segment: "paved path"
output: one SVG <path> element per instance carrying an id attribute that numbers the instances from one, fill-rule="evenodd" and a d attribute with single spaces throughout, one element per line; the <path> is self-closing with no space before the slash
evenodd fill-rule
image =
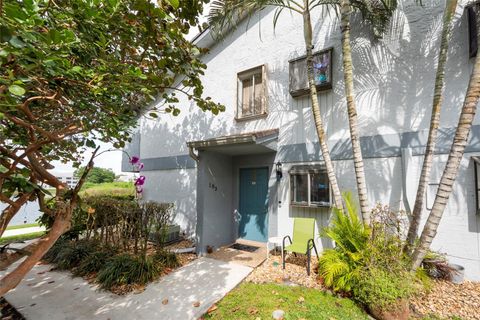
<path id="1" fill-rule="evenodd" d="M 207 258 L 199 258 L 188 265 L 164 277 L 160 281 L 150 284 L 145 291 L 139 294 L 131 294 L 124 296 L 117 296 L 111 293 L 97 290 L 95 286 L 89 284 L 81 278 L 73 278 L 69 272 L 48 271 L 52 268 L 48 265 L 37 265 L 25 278 L 16 289 L 8 293 L 5 297 L 12 305 L 28 319 L 40 320 L 99 319 L 137 319 L 182 320 L 197 319 L 205 313 L 212 304 L 216 302 L 237 285 L 251 272 L 252 268 L 237 264 L 224 262 Z M 200 302 L 200 307 L 193 307 L 196 301 Z M 168 304 L 162 304 L 163 299 L 168 299 Z"/>
<path id="2" fill-rule="evenodd" d="M 18 235 L 31 233 L 43 231 L 47 230 L 44 227 L 36 226 L 38 227 L 19 228 L 20 229 L 5 230 L 1 238 L 6 237 Z"/>

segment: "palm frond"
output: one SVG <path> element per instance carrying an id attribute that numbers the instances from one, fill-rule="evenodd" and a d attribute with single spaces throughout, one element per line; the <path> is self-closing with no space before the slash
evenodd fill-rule
<path id="1" fill-rule="evenodd" d="M 301 3 L 294 0 L 261 0 L 257 1 L 251 0 L 216 0 L 211 3 L 210 11 L 207 16 L 209 24 L 215 37 L 220 38 L 227 32 L 236 28 L 240 22 L 246 19 L 250 20 L 255 14 L 269 6 L 277 8 L 274 17 L 274 27 L 277 23 L 282 10 L 287 9 L 298 13 L 302 13 L 303 8 Z"/>
<path id="2" fill-rule="evenodd" d="M 397 0 L 351 0 L 351 4 L 353 8 L 357 10 L 361 13 L 364 20 L 367 21 L 372 28 L 376 37 L 380 37 L 385 31 L 389 24 L 391 18 L 394 12 L 397 8 L 398 4 Z"/>

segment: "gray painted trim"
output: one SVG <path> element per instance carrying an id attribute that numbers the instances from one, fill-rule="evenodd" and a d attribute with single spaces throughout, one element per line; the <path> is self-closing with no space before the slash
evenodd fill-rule
<path id="1" fill-rule="evenodd" d="M 401 149 L 406 148 L 412 149 L 412 156 L 423 155 L 428 135 L 428 130 L 422 131 L 360 137 L 363 158 L 378 158 L 401 157 Z M 297 162 L 320 161 L 322 160 L 319 144 L 314 142 L 313 147 L 313 151 L 308 152 L 307 147 L 305 143 L 280 146 L 277 156 L 277 160 L 284 162 Z M 448 154 L 454 137 L 455 128 L 439 128 L 435 153 L 438 154 Z M 344 139 L 334 142 L 331 148 L 330 147 L 332 160 L 348 160 L 353 159 L 351 147 L 350 139 Z M 465 152 L 480 152 L 480 125 L 473 125 Z"/>
<path id="2" fill-rule="evenodd" d="M 143 159 L 142 161 L 144 164 L 144 169 L 141 171 L 167 170 L 174 169 L 188 169 L 196 167 L 196 162 L 188 155 L 179 155 L 177 156 L 151 158 Z"/>
<path id="3" fill-rule="evenodd" d="M 366 136 L 360 138 L 361 142 L 362 152 L 364 158 L 379 158 L 400 157 L 402 148 L 408 148 L 412 150 L 412 155 L 416 156 L 424 154 L 425 145 L 427 140 L 428 130 L 414 132 L 408 132 L 393 134 Z M 322 161 L 322 159 L 318 142 L 313 144 L 313 151 L 307 151 L 307 145 L 304 143 L 279 146 L 276 161 L 287 162 L 297 162 Z M 165 170 L 178 169 L 189 169 L 197 167 L 195 161 L 188 155 L 177 155 L 179 156 L 162 157 L 143 159 L 142 160 L 145 165 L 143 171 Z M 333 160 L 349 160 L 353 158 L 351 148 L 350 139 L 344 139 L 334 142 L 331 148 L 331 155 Z M 440 128 L 438 136 L 435 154 L 448 154 L 453 140 L 455 128 Z M 480 152 L 480 125 L 473 125 L 471 131 L 467 147 L 465 152 Z"/>

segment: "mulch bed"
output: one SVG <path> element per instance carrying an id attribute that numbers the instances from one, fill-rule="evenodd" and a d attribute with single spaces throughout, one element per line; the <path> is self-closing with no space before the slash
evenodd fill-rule
<path id="1" fill-rule="evenodd" d="M 429 316 L 434 316 L 440 319 L 480 320 L 480 282 L 472 282 L 466 281 L 460 285 L 445 281 L 433 280 L 431 290 L 416 297 L 411 300 L 412 317 L 422 319 Z M 317 269 L 318 264 L 316 258 L 312 258 L 311 276 L 307 276 L 306 269 L 306 257 L 302 256 L 295 257 L 292 255 L 287 257 L 286 269 L 282 271 L 282 262 L 280 256 L 272 256 L 261 265 L 254 270 L 246 279 L 246 281 L 259 284 L 266 283 L 276 283 L 290 285 L 297 285 L 325 290 L 318 278 Z"/>
<path id="2" fill-rule="evenodd" d="M 288 255 L 286 261 L 286 267 L 284 271 L 282 268 L 282 260 L 280 256 L 271 256 L 265 262 L 254 270 L 246 279 L 246 281 L 259 284 L 264 283 L 275 283 L 291 285 L 298 285 L 311 288 L 324 289 L 321 283 L 318 279 L 317 269 L 318 262 L 316 257 L 312 257 L 310 277 L 307 275 L 306 266 L 306 257 L 298 255 L 296 258 L 294 255 Z"/>
<path id="3" fill-rule="evenodd" d="M 6 300 L 2 297 L 0 297 L 0 319 L 3 320 L 25 320 L 25 319 L 14 307 L 9 304 L 7 300 Z"/>
<path id="4" fill-rule="evenodd" d="M 448 319 L 455 317 L 467 320 L 471 319 L 480 320 L 480 283 L 467 281 L 462 284 L 454 284 L 450 282 L 435 280 L 433 284 L 431 291 L 423 294 L 411 300 L 411 307 L 418 316 L 425 316 L 433 314 L 442 318 Z"/>

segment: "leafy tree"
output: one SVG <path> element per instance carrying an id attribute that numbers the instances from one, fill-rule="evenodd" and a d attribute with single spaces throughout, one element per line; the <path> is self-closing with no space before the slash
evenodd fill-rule
<path id="1" fill-rule="evenodd" d="M 86 178 L 86 182 L 97 184 L 102 183 L 113 182 L 115 179 L 115 174 L 113 170 L 99 167 L 93 167 L 87 175 Z M 85 170 L 85 167 L 83 167 L 76 170 L 75 169 L 74 176 L 77 178 L 81 178 Z"/>
<path id="2" fill-rule="evenodd" d="M 202 51 L 183 37 L 196 22 L 206 0 L 167 0 L 155 2 L 147 0 L 55 0 L 0 0 L 0 200 L 9 206 L 0 214 L 0 235 L 21 206 L 30 200 L 39 202 L 41 210 L 56 220 L 47 235 L 29 248 L 31 254 L 15 269 L 0 280 L 0 297 L 16 286 L 29 270 L 70 226 L 72 212 L 79 200 L 77 194 L 93 164 L 93 156 L 78 185 L 73 191 L 49 172 L 53 160 L 79 164 L 86 148 L 95 147 L 95 140 L 112 143 L 116 147 L 122 147 L 130 138 L 130 129 L 135 125 L 139 116 L 146 113 L 154 118 L 164 111 L 177 115 L 180 110 L 174 105 L 179 101 L 176 94 L 185 94 L 203 110 L 216 114 L 225 108 L 208 98 L 202 98 L 203 88 L 200 78 L 206 66 L 198 59 Z M 47 206 L 45 202 L 45 188 L 56 188 L 54 206 Z M 158 97 L 163 98 L 164 104 L 147 111 L 146 107 Z M 175 89 L 180 82 L 183 86 L 181 92 Z"/>

